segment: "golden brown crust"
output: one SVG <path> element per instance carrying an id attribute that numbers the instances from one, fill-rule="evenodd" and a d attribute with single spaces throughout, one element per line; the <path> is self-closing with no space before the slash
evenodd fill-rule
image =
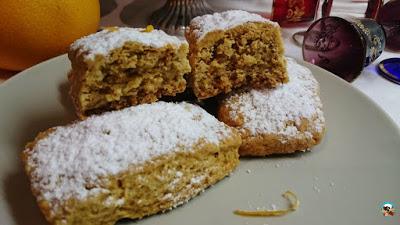
<path id="1" fill-rule="evenodd" d="M 253 135 L 247 130 L 243 128 L 244 120 L 241 114 L 235 118 L 231 116 L 231 109 L 227 105 L 222 103 L 218 109 L 218 119 L 231 127 L 238 128 L 242 139 L 242 143 L 239 149 L 240 156 L 265 156 L 275 154 L 284 154 L 293 153 L 297 151 L 304 151 L 311 150 L 312 147 L 320 143 L 325 133 L 325 128 L 320 132 L 315 126 L 315 120 L 320 119 L 316 116 L 311 119 L 302 118 L 300 125 L 296 125 L 297 130 L 300 132 L 300 135 L 293 137 L 272 133 L 264 133 Z M 295 125 L 294 121 L 287 120 L 286 124 L 291 126 Z M 305 135 L 310 132 L 311 136 Z"/>
<path id="2" fill-rule="evenodd" d="M 238 148 L 242 142 L 237 132 L 218 144 L 195 145 L 201 148 L 194 147 L 193 151 L 183 151 L 158 157 L 142 165 L 129 168 L 125 171 L 114 176 L 108 176 L 102 187 L 110 191 L 106 193 L 102 193 L 84 200 L 70 199 L 54 214 L 47 201 L 38 199 L 39 207 L 48 221 L 55 225 L 111 225 L 121 218 L 140 218 L 171 209 L 189 200 L 211 185 L 228 175 L 239 163 Z M 27 175 L 31 178 L 32 165 L 27 162 L 30 152 L 37 142 L 51 133 L 52 128 L 39 134 L 35 140 L 27 145 L 22 157 Z M 37 197 L 39 191 L 32 186 L 32 192 Z M 178 177 L 177 173 L 181 173 Z"/>
<path id="3" fill-rule="evenodd" d="M 324 132 L 313 132 L 311 138 L 297 137 L 299 138 L 288 138 L 281 135 L 271 134 L 264 134 L 253 137 L 252 136 L 244 137 L 246 135 L 242 135 L 243 139 L 243 142 L 239 150 L 239 154 L 242 156 L 265 156 L 275 154 L 286 154 L 293 153 L 297 151 L 307 151 L 311 150 L 313 146 L 319 144 L 323 136 Z"/>
<path id="4" fill-rule="evenodd" d="M 294 121 L 289 120 L 285 121 L 287 126 L 295 126 L 300 133 L 300 134 L 294 137 L 272 133 L 264 133 L 253 135 L 243 127 L 244 121 L 243 115 L 238 112 L 239 116 L 234 117 L 230 115 L 232 110 L 226 102 L 222 102 L 218 108 L 218 119 L 228 125 L 238 129 L 242 140 L 242 144 L 239 149 L 240 156 L 264 156 L 276 154 L 284 154 L 293 153 L 297 151 L 306 151 L 311 150 L 311 148 L 320 143 L 325 133 L 325 127 L 320 131 L 315 127 L 316 122 L 315 121 L 319 119 L 317 113 L 312 119 L 302 118 L 300 125 L 296 125 Z M 308 133 L 312 135 L 307 135 Z"/>
<path id="5" fill-rule="evenodd" d="M 198 99 L 203 99 L 215 96 L 221 93 L 227 93 L 237 88 L 246 86 L 255 88 L 270 87 L 275 87 L 280 84 L 288 82 L 283 44 L 279 28 L 269 23 L 251 22 L 244 24 L 225 31 L 219 30 L 207 33 L 204 37 L 198 39 L 195 33 L 195 27 L 190 27 L 186 35 L 190 47 L 189 52 L 189 60 L 192 70 L 189 76 L 189 83 Z"/>
<path id="6" fill-rule="evenodd" d="M 31 177 L 32 170 L 31 166 L 29 166 L 28 160 L 29 156 L 33 150 L 33 148 L 37 143 L 39 141 L 42 139 L 47 137 L 54 129 L 55 128 L 50 128 L 38 134 L 33 141 L 30 142 L 25 145 L 25 149 L 21 154 L 21 160 L 24 166 L 25 171 L 29 178 L 30 177 Z M 48 205 L 41 202 L 37 201 L 38 205 L 41 210 L 47 221 L 51 221 L 50 213 L 50 209 Z M 31 186 L 31 190 L 34 196 L 36 197 L 39 195 L 38 190 L 37 190 Z"/>

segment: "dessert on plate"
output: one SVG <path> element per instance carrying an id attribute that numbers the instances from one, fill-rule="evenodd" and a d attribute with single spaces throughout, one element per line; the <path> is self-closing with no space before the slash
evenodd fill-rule
<path id="1" fill-rule="evenodd" d="M 186 86 L 186 81 L 183 76 L 191 70 L 187 59 L 188 45 L 186 41 L 182 41 L 159 30 L 135 28 L 114 28 L 107 29 L 77 40 L 72 44 L 68 55 L 72 65 L 72 69 L 69 75 L 71 88 L 70 92 L 78 115 L 81 118 L 94 114 L 138 104 L 154 102 L 162 96 L 173 96 L 185 90 Z"/>
<path id="2" fill-rule="evenodd" d="M 241 156 L 262 156 L 276 154 L 292 153 L 296 151 L 305 151 L 318 144 L 324 135 L 325 125 L 325 121 L 322 110 L 322 104 L 319 95 L 319 85 L 308 68 L 300 65 L 292 59 L 287 58 L 288 68 L 289 82 L 274 89 L 250 89 L 235 92 L 223 99 L 218 110 L 218 118 L 227 124 L 238 129 L 242 138 L 242 144 L 239 151 Z"/>
<path id="3" fill-rule="evenodd" d="M 248 86 L 255 88 L 273 88 L 288 81 L 283 43 L 280 32 L 280 28 L 278 24 L 270 21 L 258 15 L 239 10 L 232 10 L 194 18 L 190 23 L 186 36 L 189 43 L 189 60 L 192 70 L 189 76 L 189 83 L 198 99 L 203 99 L 215 96 L 221 93 L 227 93 L 236 88 Z"/>
<path id="4" fill-rule="evenodd" d="M 23 163 L 31 183 L 31 188 L 41 210 L 50 223 L 56 225 L 111 225 L 121 218 L 139 218 L 168 210 L 184 203 L 208 187 L 230 174 L 239 162 L 238 149 L 241 143 L 240 135 L 232 128 L 219 121 L 199 107 L 188 103 L 173 103 L 157 102 L 150 104 L 145 104 L 89 117 L 85 120 L 76 122 L 66 126 L 55 127 L 39 134 L 34 141 L 28 144 L 22 154 Z"/>
<path id="5" fill-rule="evenodd" d="M 258 15 L 238 10 L 234 10 L 194 18 L 186 35 L 189 44 L 159 30 L 132 28 L 110 28 L 77 40 L 72 44 L 68 55 L 73 67 L 68 77 L 71 85 L 70 91 L 78 116 L 83 120 L 64 126 L 55 127 L 38 134 L 34 141 L 28 143 L 22 154 L 22 160 L 40 209 L 51 225 L 111 225 L 123 218 L 137 219 L 169 210 L 188 201 L 206 188 L 222 179 L 233 171 L 239 163 L 239 155 L 257 156 L 306 150 L 319 143 L 324 134 L 325 126 L 318 84 L 308 69 L 283 56 L 283 45 L 278 25 Z M 198 106 L 184 102 L 178 103 L 154 102 L 161 98 L 167 99 L 185 91 L 186 87 L 185 74 L 197 99 L 208 99 L 216 103 L 219 121 Z M 213 96 L 229 93 L 220 103 Z M 179 97 L 187 99 L 190 93 L 186 92 Z"/>

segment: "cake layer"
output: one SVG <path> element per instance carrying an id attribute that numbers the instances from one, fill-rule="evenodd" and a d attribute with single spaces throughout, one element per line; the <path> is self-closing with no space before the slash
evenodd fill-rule
<path id="1" fill-rule="evenodd" d="M 252 89 L 234 93 L 223 100 L 219 107 L 218 115 L 219 119 L 229 125 L 238 129 L 241 135 L 243 142 L 239 151 L 240 155 L 265 155 L 287 153 L 306 150 L 319 143 L 324 134 L 325 126 L 325 121 L 322 110 L 322 104 L 319 95 L 319 85 L 313 76 L 310 70 L 298 64 L 292 59 L 287 59 L 288 63 L 288 72 L 290 81 L 274 89 Z"/>
<path id="2" fill-rule="evenodd" d="M 212 184 L 229 174 L 238 164 L 238 148 L 241 142 L 240 137 L 235 130 L 223 124 L 197 106 L 186 103 L 177 104 L 173 103 L 158 102 L 151 104 L 146 104 L 87 118 L 86 120 L 62 127 L 56 127 L 38 135 L 35 140 L 27 145 L 22 158 L 31 183 L 32 190 L 37 199 L 40 208 L 49 222 L 58 225 L 65 224 L 78 225 L 113 224 L 120 218 L 139 218 L 170 209 L 185 202 Z"/>
<path id="3" fill-rule="evenodd" d="M 191 70 L 187 59 L 188 47 L 187 43 L 157 30 L 148 30 L 129 28 L 116 28 L 102 31 L 78 40 L 71 45 L 69 55 L 72 65 L 72 70 L 69 75 L 71 87 L 71 93 L 78 116 L 82 118 L 92 114 L 96 114 L 106 111 L 123 108 L 128 106 L 157 101 L 161 96 L 173 96 L 185 90 L 186 82 L 183 76 Z"/>
<path id="4" fill-rule="evenodd" d="M 267 87 L 272 88 L 288 81 L 283 44 L 278 24 L 270 21 L 256 14 L 251 14 L 247 12 L 238 10 L 228 11 L 194 18 L 191 22 L 186 37 L 189 43 L 189 61 L 192 67 L 192 71 L 189 76 L 190 85 L 198 99 L 203 99 L 215 96 L 221 93 L 227 93 L 236 88 L 243 87 L 247 87 L 262 88 Z"/>

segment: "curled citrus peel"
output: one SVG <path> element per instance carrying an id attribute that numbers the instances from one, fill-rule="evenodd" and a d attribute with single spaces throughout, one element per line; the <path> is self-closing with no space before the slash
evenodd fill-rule
<path id="1" fill-rule="evenodd" d="M 155 28 L 151 25 L 147 25 L 146 28 L 141 32 L 152 32 L 154 29 Z"/>
<path id="2" fill-rule="evenodd" d="M 281 195 L 288 200 L 290 204 L 288 209 L 278 210 L 259 210 L 255 211 L 237 210 L 234 211 L 234 214 L 242 216 L 264 217 L 281 216 L 285 215 L 289 213 L 298 209 L 300 204 L 300 203 L 297 197 L 294 193 L 290 191 L 287 191 Z"/>
<path id="3" fill-rule="evenodd" d="M 111 26 L 109 27 L 104 27 L 103 30 L 107 30 L 109 32 L 113 32 L 118 31 L 119 28 L 116 26 Z"/>

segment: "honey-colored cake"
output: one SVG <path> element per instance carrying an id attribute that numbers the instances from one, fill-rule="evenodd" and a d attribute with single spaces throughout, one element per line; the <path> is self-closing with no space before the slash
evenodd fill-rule
<path id="1" fill-rule="evenodd" d="M 242 138 L 242 144 L 239 151 L 241 156 L 262 156 L 276 154 L 292 153 L 296 151 L 303 151 L 308 150 L 319 143 L 324 135 L 325 125 L 325 121 L 322 109 L 322 104 L 319 95 L 319 85 L 313 76 L 310 70 L 298 64 L 292 59 L 288 59 L 288 72 L 290 81 L 274 89 L 262 89 L 258 90 L 254 89 L 234 93 L 223 100 L 218 109 L 218 115 L 219 119 L 229 125 L 238 129 Z"/>
<path id="2" fill-rule="evenodd" d="M 150 104 L 145 104 L 89 117 L 85 120 L 66 126 L 56 127 L 39 134 L 35 140 L 27 145 L 22 155 L 24 166 L 30 180 L 33 193 L 41 210 L 51 225 L 112 225 L 121 218 L 139 218 L 168 210 L 184 203 L 229 174 L 239 163 L 238 149 L 241 143 L 240 137 L 236 131 L 219 121 L 199 107 L 186 103 L 173 103 L 157 102 Z"/>
<path id="3" fill-rule="evenodd" d="M 187 59 L 188 45 L 186 41 L 182 41 L 159 30 L 131 28 L 110 28 L 77 40 L 72 44 L 68 55 L 72 65 L 72 70 L 69 76 L 71 88 L 71 94 L 78 116 L 83 118 L 89 115 L 138 104 L 154 102 L 162 96 L 172 96 L 185 90 L 186 82 L 183 76 L 191 70 Z"/>
<path id="4" fill-rule="evenodd" d="M 194 18 L 191 22 L 186 37 L 189 43 L 189 59 L 192 71 L 189 77 L 189 82 L 197 98 L 203 99 L 215 96 L 221 93 L 227 93 L 235 88 L 249 86 L 255 88 L 272 88 L 288 81 L 284 51 L 283 42 L 281 37 L 279 25 L 264 18 L 259 15 L 237 10 L 233 10 Z"/>

